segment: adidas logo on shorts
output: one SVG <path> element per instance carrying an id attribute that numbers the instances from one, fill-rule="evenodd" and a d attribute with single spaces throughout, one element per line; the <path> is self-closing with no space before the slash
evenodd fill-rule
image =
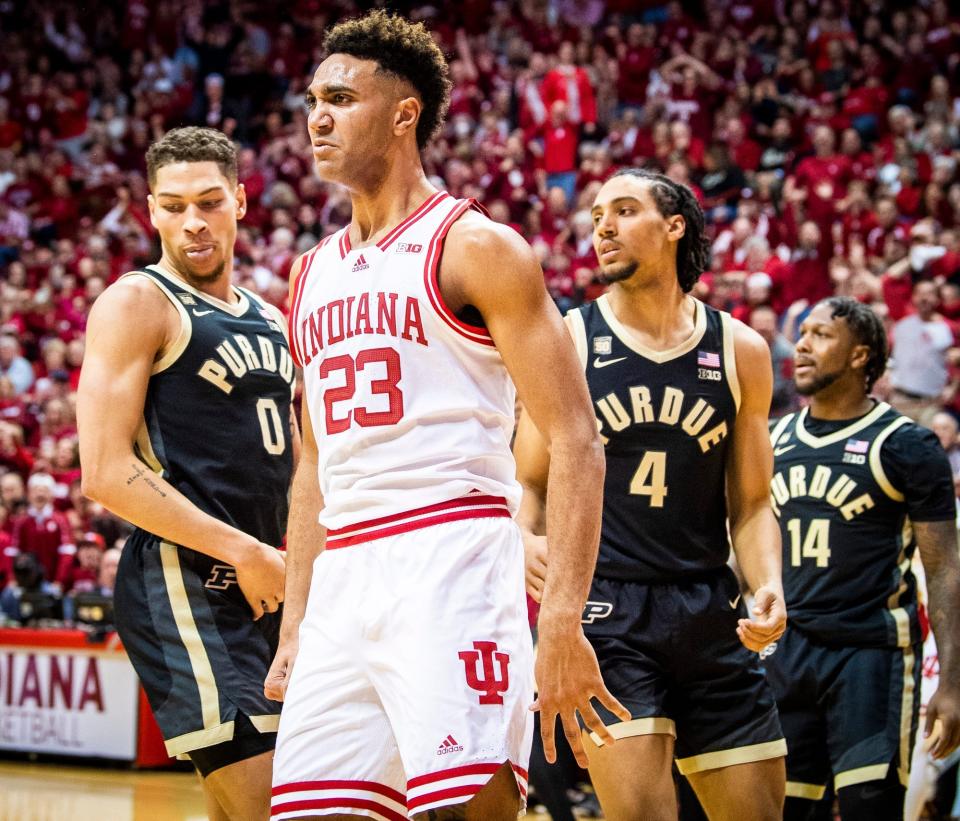
<path id="1" fill-rule="evenodd" d="M 463 746 L 458 744 L 452 735 L 448 735 L 439 746 L 437 751 L 437 755 L 443 755 L 451 753 L 463 751 Z"/>

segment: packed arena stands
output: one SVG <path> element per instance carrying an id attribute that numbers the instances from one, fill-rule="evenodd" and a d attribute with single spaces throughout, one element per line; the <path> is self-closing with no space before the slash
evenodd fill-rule
<path id="1" fill-rule="evenodd" d="M 449 56 L 454 87 L 446 129 L 425 152 L 425 165 L 437 185 L 481 201 L 495 218 L 521 231 L 540 256 L 548 289 L 562 310 L 599 296 L 589 207 L 602 180 L 624 164 L 656 168 L 692 186 L 707 215 L 713 245 L 711 266 L 694 293 L 757 328 L 771 345 L 776 371 L 774 415 L 797 406 L 790 376 L 793 338 L 798 320 L 813 301 L 836 292 L 868 302 L 888 321 L 895 359 L 879 390 L 912 416 L 937 425 L 955 450 L 955 417 L 960 411 L 960 353 L 954 346 L 960 322 L 960 23 L 947 4 L 722 2 L 657 4 L 640 0 L 440 0 L 397 8 L 428 25 Z M 146 205 L 144 151 L 166 128 L 186 124 L 212 125 L 236 138 L 249 207 L 237 241 L 238 281 L 284 308 L 292 259 L 349 219 L 349 198 L 318 181 L 312 173 L 303 101 L 325 26 L 363 9 L 355 3 L 299 0 L 278 15 L 269 7 L 243 2 L 106 2 L 33 4 L 11 0 L 0 4 L 0 472 L 0 583 L 12 582 L 17 552 L 37 555 L 48 582 L 67 593 L 79 564 L 78 545 L 92 541 L 101 548 L 122 541 L 125 527 L 80 494 L 74 403 L 89 306 L 121 273 L 159 258 Z"/>

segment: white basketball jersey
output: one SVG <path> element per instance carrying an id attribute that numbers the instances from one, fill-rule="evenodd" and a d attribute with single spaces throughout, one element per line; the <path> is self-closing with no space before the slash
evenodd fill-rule
<path id="1" fill-rule="evenodd" d="M 514 422 L 515 388 L 487 330 L 462 323 L 443 303 L 437 279 L 445 236 L 452 223 L 474 204 L 438 191 L 378 243 L 354 250 L 350 245 L 348 227 L 330 236 L 311 252 L 295 289 L 290 318 L 291 346 L 304 375 L 305 394 L 319 451 L 319 481 L 325 504 L 319 521 L 331 531 L 472 495 L 484 498 L 502 497 L 513 514 L 521 498 L 510 443 Z"/>

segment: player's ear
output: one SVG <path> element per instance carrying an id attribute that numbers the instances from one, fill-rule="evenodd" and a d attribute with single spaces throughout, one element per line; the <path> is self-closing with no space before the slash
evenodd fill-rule
<path id="1" fill-rule="evenodd" d="M 393 128 L 395 135 L 400 136 L 412 129 L 415 130 L 421 111 L 421 105 L 418 99 L 413 96 L 409 96 L 402 99 L 398 102 L 395 111 Z"/>
<path id="2" fill-rule="evenodd" d="M 667 226 L 668 238 L 672 241 L 679 241 L 685 234 L 686 226 L 684 217 L 679 214 L 671 215 L 667 220 Z"/>
<path id="3" fill-rule="evenodd" d="M 850 366 L 854 369 L 864 369 L 869 361 L 870 355 L 870 346 L 863 344 L 858 344 L 853 347 L 850 356 Z"/>
<path id="4" fill-rule="evenodd" d="M 237 185 L 235 193 L 236 207 L 236 215 L 238 220 L 243 218 L 247 209 L 247 204 L 245 188 L 242 182 Z"/>
<path id="5" fill-rule="evenodd" d="M 155 229 L 157 226 L 155 216 L 155 210 L 157 206 L 156 201 L 152 193 L 148 194 L 147 201 L 149 214 L 151 223 Z"/>

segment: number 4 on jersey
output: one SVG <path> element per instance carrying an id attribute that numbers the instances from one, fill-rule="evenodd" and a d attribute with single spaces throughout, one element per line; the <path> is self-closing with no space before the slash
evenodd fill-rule
<path id="1" fill-rule="evenodd" d="M 666 453 L 662 451 L 648 451 L 644 455 L 630 483 L 630 494 L 648 496 L 651 507 L 662 508 L 668 491 L 665 481 L 665 473 Z"/>

